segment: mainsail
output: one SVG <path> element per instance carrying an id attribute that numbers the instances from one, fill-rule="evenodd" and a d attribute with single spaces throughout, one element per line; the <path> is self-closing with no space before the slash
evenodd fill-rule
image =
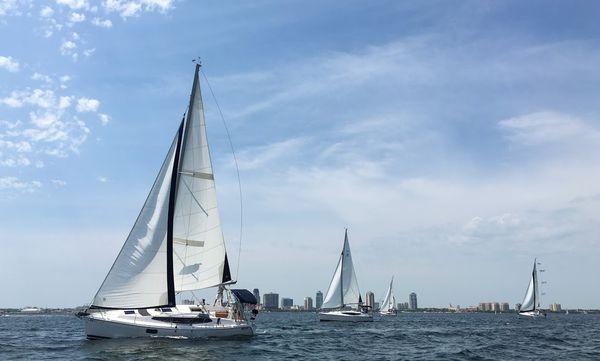
<path id="1" fill-rule="evenodd" d="M 327 309 L 338 308 L 342 308 L 348 305 L 358 305 L 361 301 L 359 288 L 353 265 L 351 253 L 348 240 L 348 235 L 346 229 L 343 248 L 335 271 L 324 300 L 322 308 Z"/>
<path id="2" fill-rule="evenodd" d="M 230 281 L 231 277 L 218 212 L 214 179 L 206 134 L 199 78 L 200 68 L 197 64 L 187 117 L 182 122 L 156 180 L 138 217 L 118 256 L 92 302 L 92 307 L 103 308 L 139 308 L 175 305 L 175 292 L 211 287 Z"/>
<path id="3" fill-rule="evenodd" d="M 395 300 L 392 290 L 393 286 L 393 276 L 390 282 L 389 287 L 385 295 L 384 299 L 380 308 L 381 310 L 386 311 L 394 308 Z"/>
<path id="4" fill-rule="evenodd" d="M 537 275 L 537 260 L 534 260 L 534 264 L 531 278 L 523 301 L 521 305 L 520 312 L 534 311 L 540 308 L 540 302 L 538 282 Z"/>

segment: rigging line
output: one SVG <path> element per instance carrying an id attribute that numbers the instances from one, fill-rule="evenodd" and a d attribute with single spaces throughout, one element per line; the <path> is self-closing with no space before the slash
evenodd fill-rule
<path id="1" fill-rule="evenodd" d="M 217 107 L 219 113 L 227 135 L 230 147 L 233 157 L 235 165 L 240 199 L 240 217 L 239 236 L 238 253 L 236 269 L 236 280 L 239 276 L 239 270 L 241 254 L 241 250 L 243 229 L 243 202 L 241 181 L 237 157 L 236 155 L 234 146 L 231 137 L 230 132 L 216 97 L 208 79 L 201 67 L 200 71 L 206 82 Z"/>

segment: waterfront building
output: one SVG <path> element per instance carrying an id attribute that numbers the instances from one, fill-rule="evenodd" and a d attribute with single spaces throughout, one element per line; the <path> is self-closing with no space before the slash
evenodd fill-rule
<path id="1" fill-rule="evenodd" d="M 304 300 L 304 309 L 307 310 L 313 310 L 313 299 L 310 297 L 305 297 Z"/>
<path id="2" fill-rule="evenodd" d="M 370 291 L 367 291 L 365 297 L 365 305 L 369 307 L 374 308 L 375 298 L 374 293 Z"/>
<path id="3" fill-rule="evenodd" d="M 509 310 L 509 304 L 506 302 L 504 302 L 500 304 L 500 311 L 503 312 L 508 312 Z"/>
<path id="4" fill-rule="evenodd" d="M 418 307 L 417 299 L 417 295 L 415 292 L 411 292 L 409 296 L 409 306 L 411 310 L 416 310 Z"/>
<path id="5" fill-rule="evenodd" d="M 562 310 L 561 304 L 555 303 L 554 303 L 550 305 L 550 311 L 555 312 L 561 312 Z"/>
<path id="6" fill-rule="evenodd" d="M 500 310 L 500 304 L 498 302 L 495 302 L 491 303 L 491 311 L 495 312 L 499 312 Z"/>
<path id="7" fill-rule="evenodd" d="M 315 302 L 315 306 L 317 309 L 321 309 L 323 302 L 323 294 L 321 291 L 317 291 L 316 293 Z"/>
<path id="8" fill-rule="evenodd" d="M 278 309 L 279 305 L 279 294 L 275 293 L 267 293 L 263 295 L 263 308 L 267 310 L 274 310 Z"/>
<path id="9" fill-rule="evenodd" d="M 409 309 L 409 305 L 408 302 L 401 302 L 397 304 L 397 309 L 400 310 L 405 310 Z"/>
<path id="10" fill-rule="evenodd" d="M 257 303 L 261 304 L 260 303 L 260 293 L 258 288 L 254 288 L 253 290 L 253 294 L 256 299 Z"/>
<path id="11" fill-rule="evenodd" d="M 283 297 L 281 301 L 281 308 L 286 309 L 291 309 L 293 305 L 293 299 L 291 298 L 287 298 Z"/>

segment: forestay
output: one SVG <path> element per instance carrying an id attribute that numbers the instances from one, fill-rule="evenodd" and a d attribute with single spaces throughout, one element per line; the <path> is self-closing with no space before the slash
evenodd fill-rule
<path id="1" fill-rule="evenodd" d="M 347 231 L 346 229 L 343 248 L 333 277 L 331 281 L 322 307 L 325 309 L 329 309 L 345 307 L 347 305 L 358 305 L 360 301 L 360 293 L 357 280 L 355 273 L 348 239 Z"/>

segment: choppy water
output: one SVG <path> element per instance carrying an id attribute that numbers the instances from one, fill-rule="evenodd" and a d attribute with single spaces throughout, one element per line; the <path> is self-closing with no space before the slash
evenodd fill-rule
<path id="1" fill-rule="evenodd" d="M 358 324 L 319 323 L 313 313 L 261 313 L 257 322 L 258 336 L 244 340 L 174 340 L 154 339 L 102 340 L 90 341 L 85 339 L 81 321 L 73 316 L 46 316 L 40 315 L 0 317 L 0 360 L 27 359 L 110 360 L 187 360 L 192 359 L 215 360 L 271 360 L 294 359 L 344 360 L 483 360 L 527 359 L 534 360 L 560 359 L 573 360 L 600 360 L 600 315 L 549 315 L 547 319 L 519 319 L 515 314 L 442 314 L 404 313 L 394 317 L 376 318 L 375 322 Z"/>

